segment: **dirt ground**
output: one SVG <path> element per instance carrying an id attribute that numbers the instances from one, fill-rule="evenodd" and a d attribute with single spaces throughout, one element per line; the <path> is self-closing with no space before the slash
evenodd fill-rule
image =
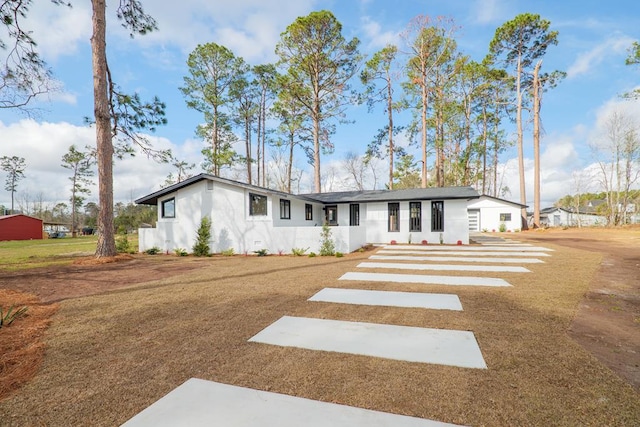
<path id="1" fill-rule="evenodd" d="M 606 365 L 640 391 L 640 228 L 628 230 L 592 229 L 547 230 L 531 231 L 506 237 L 543 244 L 546 242 L 603 254 L 603 260 L 589 292 L 585 296 L 569 332 L 572 338 Z M 133 259 L 99 265 L 83 264 L 82 260 L 70 266 L 45 268 L 1 274 L 0 287 L 37 295 L 44 304 L 63 300 L 107 292 L 121 287 L 175 276 L 207 265 L 207 259 L 139 256 Z"/>
<path id="2" fill-rule="evenodd" d="M 525 232 L 513 237 L 526 241 L 535 242 L 540 244 L 549 243 L 600 253 L 603 255 L 603 260 L 588 292 L 585 296 L 569 331 L 570 336 L 584 348 L 597 357 L 600 361 L 622 377 L 640 391 L 640 228 L 615 230 L 598 228 L 598 229 L 545 230 Z"/>
<path id="3" fill-rule="evenodd" d="M 43 303 L 49 303 L 102 293 L 126 286 L 175 276 L 201 267 L 207 264 L 207 259 L 190 257 L 184 258 L 161 256 L 154 257 L 138 255 L 133 257 L 126 257 L 114 262 L 95 264 L 92 258 L 78 258 L 73 265 L 48 267 L 10 272 L 0 272 L 0 289 L 10 289 L 36 295 L 40 298 Z"/>
<path id="4" fill-rule="evenodd" d="M 93 425 L 118 425 L 188 379 L 194 377 L 336 403 L 456 423 L 482 425 L 635 425 L 640 413 L 638 404 L 640 349 L 640 229 L 630 230 L 550 230 L 504 235 L 514 239 L 553 246 L 558 251 L 544 264 L 530 266 L 534 273 L 513 275 L 514 289 L 457 289 L 465 303 L 465 313 L 451 314 L 415 310 L 391 311 L 377 307 L 342 307 L 338 304 L 307 303 L 307 298 L 371 253 L 349 255 L 344 258 L 271 257 L 250 259 L 242 257 L 189 258 L 138 255 L 115 263 L 88 265 L 79 262 L 69 266 L 0 273 L 0 287 L 35 295 L 43 301 L 61 306 L 45 336 L 46 352 L 41 370 L 19 390 L 0 400 L 0 425 L 86 425 L 89 420 L 102 420 Z M 485 372 L 425 364 L 403 363 L 381 359 L 256 345 L 246 340 L 283 314 L 475 331 L 491 369 Z M 421 291 L 420 285 L 376 284 L 375 289 Z M 575 308 L 584 292 L 584 298 L 574 319 Z M 446 287 L 432 287 L 433 292 L 446 292 Z"/>

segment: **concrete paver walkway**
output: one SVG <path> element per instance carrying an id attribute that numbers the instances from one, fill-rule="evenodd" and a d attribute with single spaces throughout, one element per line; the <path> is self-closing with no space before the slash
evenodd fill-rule
<path id="1" fill-rule="evenodd" d="M 462 312 L 462 306 L 458 296 L 453 294 L 444 294 L 426 293 L 382 291 L 355 289 L 329 288 L 325 288 L 320 291 L 307 300 L 309 301 L 351 304 L 396 307 L 454 310 Z"/>
<path id="2" fill-rule="evenodd" d="M 455 245 L 451 246 L 443 245 L 385 245 L 382 249 L 403 249 L 429 251 L 477 251 L 502 251 L 525 252 L 531 251 L 538 252 L 553 251 L 553 250 L 545 247 L 535 246 L 530 246 L 526 247 L 509 245 L 481 246 L 475 246 Z"/>
<path id="3" fill-rule="evenodd" d="M 531 271 L 527 269 L 519 266 L 505 266 L 483 265 L 471 265 L 435 264 L 415 264 L 403 263 L 381 262 L 362 262 L 356 266 L 362 268 L 381 268 L 392 269 L 415 270 L 457 271 L 484 272 L 503 272 L 526 273 Z"/>
<path id="4" fill-rule="evenodd" d="M 455 425 L 424 419 L 369 410 L 252 389 L 192 378 L 175 389 L 125 423 L 123 427 L 261 427 L 269 426 L 288 427 L 434 427 L 455 427 Z"/>
<path id="5" fill-rule="evenodd" d="M 275 345 L 369 356 L 412 362 L 430 363 L 468 368 L 487 369 L 486 365 L 473 333 L 469 331 L 447 330 L 416 327 L 310 318 L 284 316 L 254 336 L 249 341 Z"/>
<path id="6" fill-rule="evenodd" d="M 396 255 L 373 255 L 368 258 L 370 259 L 383 260 L 395 260 L 418 261 L 445 262 L 471 262 L 494 263 L 544 263 L 544 261 L 534 258 L 502 258 L 480 257 L 469 257 L 447 256 L 428 256 Z"/>
<path id="7" fill-rule="evenodd" d="M 407 250 L 387 249 L 383 249 L 376 252 L 383 254 L 416 254 L 434 256 L 432 255 L 449 256 L 457 255 L 478 257 L 481 256 L 491 256 L 496 257 L 500 256 L 519 257 L 547 257 L 551 255 L 543 252 L 527 252 L 505 251 L 474 251 L 460 250 L 456 251 L 452 250 L 444 251 L 433 250 L 429 251 L 422 250 Z"/>
<path id="8" fill-rule="evenodd" d="M 443 285 L 472 286 L 487 286 L 502 287 L 511 286 L 505 279 L 496 278 L 458 276 L 448 276 L 400 274 L 374 273 L 352 272 L 347 272 L 337 280 L 349 280 L 366 281 L 385 282 L 430 284 Z"/>

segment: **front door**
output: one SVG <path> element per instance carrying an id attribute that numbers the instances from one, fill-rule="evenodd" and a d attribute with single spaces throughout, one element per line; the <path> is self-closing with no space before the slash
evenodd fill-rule
<path id="1" fill-rule="evenodd" d="M 338 212 L 337 207 L 336 205 L 332 205 L 330 206 L 326 206 L 326 223 L 330 225 L 338 225 Z"/>
<path id="2" fill-rule="evenodd" d="M 471 232 L 475 232 L 480 231 L 480 210 L 478 209 L 469 209 L 468 212 L 469 231 Z"/>

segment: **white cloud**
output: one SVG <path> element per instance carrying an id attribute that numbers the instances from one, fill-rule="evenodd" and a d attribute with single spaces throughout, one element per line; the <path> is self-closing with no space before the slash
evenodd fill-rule
<path id="1" fill-rule="evenodd" d="M 38 45 L 38 50 L 47 61 L 55 61 L 62 56 L 76 54 L 81 43 L 89 43 L 91 35 L 91 12 L 89 2 L 74 2 L 73 7 L 57 6 L 50 2 L 39 2 L 38 7 L 31 8 L 26 23 L 29 29 L 33 30 L 33 35 Z"/>
<path id="2" fill-rule="evenodd" d="M 178 6 L 171 0 L 158 0 L 144 3 L 145 11 L 156 19 L 159 29 L 143 37 L 137 36 L 132 40 L 115 16 L 117 0 L 109 0 L 107 9 L 108 45 L 125 47 L 133 43 L 145 47 L 176 47 L 184 53 L 189 52 L 198 44 L 213 42 L 227 46 L 250 62 L 274 60 L 274 48 L 282 31 L 299 16 L 309 14 L 316 0 L 289 0 L 274 2 L 265 2 L 261 0 L 237 0 L 225 3 L 223 8 L 219 3 L 206 0 L 181 0 Z M 25 21 L 25 28 L 31 31 L 38 44 L 38 50 L 47 61 L 54 62 L 62 57 L 76 54 L 82 44 L 89 45 L 91 34 L 91 8 L 89 2 L 73 2 L 73 7 L 56 6 L 49 2 L 33 7 Z"/>
<path id="3" fill-rule="evenodd" d="M 367 47 L 371 49 L 380 49 L 390 44 L 399 44 L 400 40 L 399 32 L 389 31 L 382 31 L 382 27 L 378 22 L 374 21 L 368 16 L 364 16 L 361 20 L 361 24 L 362 32 L 368 40 Z"/>
<path id="4" fill-rule="evenodd" d="M 511 12 L 510 2 L 506 2 L 503 0 L 478 0 L 472 8 L 474 12 L 475 21 L 479 24 L 488 24 L 505 21 L 504 20 L 506 16 L 511 16 L 510 10 Z"/>
<path id="5" fill-rule="evenodd" d="M 588 51 L 581 53 L 571 65 L 567 68 L 567 78 L 574 78 L 580 75 L 589 73 L 597 66 L 605 61 L 612 56 L 616 56 L 625 53 L 633 41 L 633 39 L 624 35 L 616 35 L 610 37 L 604 41 L 594 46 Z"/>
<path id="6" fill-rule="evenodd" d="M 77 126 L 67 123 L 39 123 L 29 118 L 7 125 L 0 122 L 0 155 L 25 157 L 26 166 L 24 179 L 18 183 L 17 200 L 28 198 L 32 200 L 41 198 L 45 202 L 53 205 L 59 202 L 68 203 L 70 192 L 69 171 L 61 166 L 61 158 L 72 144 L 81 149 L 87 146 L 95 146 L 95 133 L 92 128 Z M 135 156 L 116 161 L 114 165 L 114 200 L 127 202 L 157 190 L 170 172 L 174 172 L 171 165 L 158 163 L 139 153 Z M 194 172 L 198 173 L 201 156 L 202 141 L 187 141 L 181 145 L 176 145 L 167 139 L 153 136 L 148 136 L 154 147 L 158 149 L 171 149 L 175 156 L 181 160 L 197 164 Z M 0 204 L 10 206 L 11 194 L 5 191 L 0 191 Z M 89 200 L 97 200 L 97 186 L 94 185 Z M 0 172 L 0 178 L 4 182 L 5 172 Z"/>

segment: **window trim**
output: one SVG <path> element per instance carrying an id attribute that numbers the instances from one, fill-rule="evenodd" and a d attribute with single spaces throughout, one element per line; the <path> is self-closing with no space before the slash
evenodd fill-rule
<path id="1" fill-rule="evenodd" d="M 167 199 L 160 202 L 161 204 L 161 217 L 164 218 L 175 218 L 176 216 L 175 207 L 176 209 L 175 197 L 174 197 Z M 173 214 L 171 215 L 167 215 L 166 212 L 165 206 L 170 203 L 174 204 L 173 205 Z"/>
<path id="2" fill-rule="evenodd" d="M 309 203 L 305 203 L 304 206 L 304 220 L 307 221 L 313 221 L 313 205 Z"/>
<path id="3" fill-rule="evenodd" d="M 360 204 L 350 204 L 349 207 L 350 218 L 350 222 L 349 225 L 352 226 L 359 226 L 360 224 L 360 208 L 359 210 Z"/>
<path id="4" fill-rule="evenodd" d="M 268 216 L 268 200 L 267 196 L 255 193 L 249 193 L 249 216 Z M 264 199 L 264 213 L 256 213 L 254 207 L 253 201 L 253 197 Z"/>
<path id="5" fill-rule="evenodd" d="M 290 220 L 291 218 L 291 204 L 290 200 L 286 199 L 280 199 L 280 219 Z"/>
<path id="6" fill-rule="evenodd" d="M 504 213 L 504 212 L 499 214 L 500 222 L 509 222 L 512 220 L 511 217 L 511 213 Z"/>
<path id="7" fill-rule="evenodd" d="M 409 232 L 422 232 L 422 202 L 418 201 L 414 201 L 409 203 Z M 414 210 L 413 212 L 414 207 L 417 207 L 417 218 L 413 217 Z"/>
<path id="8" fill-rule="evenodd" d="M 388 232 L 400 232 L 400 203 L 396 202 L 388 203 Z M 392 214 L 392 212 L 395 212 L 395 218 Z"/>
<path id="9" fill-rule="evenodd" d="M 445 218 L 444 209 L 444 201 L 431 201 L 431 232 L 444 232 L 444 216 Z M 436 208 L 440 205 L 440 209 Z"/>

